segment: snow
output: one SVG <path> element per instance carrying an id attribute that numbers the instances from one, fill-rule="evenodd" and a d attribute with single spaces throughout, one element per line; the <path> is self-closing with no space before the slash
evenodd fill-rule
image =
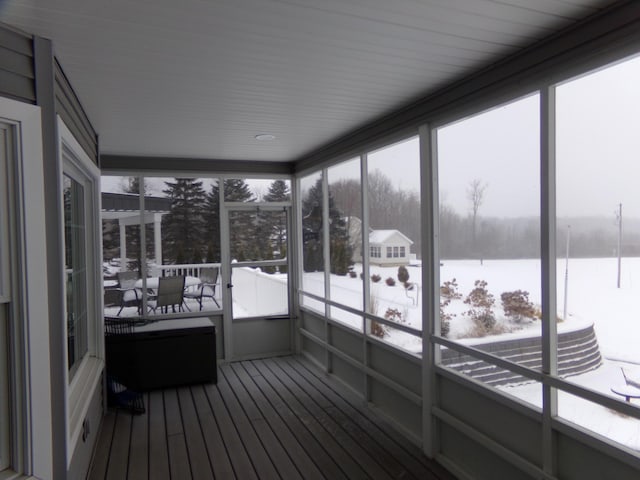
<path id="1" fill-rule="evenodd" d="M 558 332 L 574 330 L 593 324 L 603 358 L 603 365 L 594 371 L 566 378 L 571 382 L 621 400 L 620 396 L 611 392 L 611 388 L 624 383 L 621 368 L 634 380 L 640 381 L 640 315 L 637 307 L 640 296 L 640 258 L 622 258 L 621 289 L 616 288 L 617 272 L 617 258 L 599 258 L 595 259 L 570 259 L 568 267 L 567 318 L 558 323 Z M 530 301 L 539 306 L 541 298 L 541 265 L 539 260 L 453 260 L 444 260 L 440 270 L 441 283 L 455 278 L 464 297 L 473 287 L 476 280 L 486 280 L 488 289 L 495 297 L 496 316 L 499 322 L 506 323 L 500 304 L 500 294 L 505 291 L 522 290 L 528 291 Z M 559 413 L 561 417 L 598 433 L 635 450 L 640 450 L 640 421 L 567 393 L 559 391 Z M 397 308 L 402 314 L 408 325 L 420 330 L 422 325 L 422 292 L 419 287 L 407 298 L 404 287 L 397 282 L 395 286 L 389 287 L 383 281 L 389 277 L 396 279 L 397 267 L 372 267 L 370 273 L 382 276 L 381 282 L 371 284 L 371 293 L 377 300 L 377 314 L 383 316 L 387 308 Z M 513 331 L 504 334 L 479 338 L 465 338 L 473 323 L 461 313 L 469 308 L 461 300 L 452 302 L 446 311 L 458 314 L 451 322 L 450 337 L 467 345 L 540 335 L 540 322 L 534 321 L 517 325 L 509 324 Z M 357 278 L 331 275 L 331 297 L 334 301 L 357 308 L 362 308 L 362 282 L 359 277 L 362 265 L 356 265 Z M 538 383 L 500 387 L 504 392 L 539 408 L 542 404 L 542 388 Z M 421 353 L 421 338 L 399 331 L 391 330 L 384 340 L 406 350 Z M 562 317 L 564 301 L 565 259 L 557 259 L 557 298 L 558 316 Z M 304 290 L 323 296 L 323 272 L 304 273 Z M 343 315 L 343 311 L 332 307 L 332 317 L 358 330 L 363 329 L 360 317 Z M 409 267 L 410 282 L 421 282 L 421 268 L 419 263 Z M 638 405 L 640 400 L 631 400 Z"/>

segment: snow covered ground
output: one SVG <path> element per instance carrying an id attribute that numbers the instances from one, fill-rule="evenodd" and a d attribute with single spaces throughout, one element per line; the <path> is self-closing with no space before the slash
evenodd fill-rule
<path id="1" fill-rule="evenodd" d="M 595 371 L 571 377 L 567 380 L 613 397 L 621 398 L 611 392 L 611 387 L 624 383 L 621 366 L 627 375 L 640 381 L 640 313 L 637 308 L 640 297 L 640 258 L 622 258 L 621 289 L 617 289 L 617 258 L 601 258 L 596 259 L 570 259 L 568 267 L 567 318 L 557 325 L 559 331 L 574 329 L 593 323 L 603 358 L 603 365 Z M 539 260 L 485 260 L 481 263 L 476 260 L 444 260 L 440 270 L 441 283 L 455 278 L 464 297 L 472 289 L 476 280 L 485 280 L 489 291 L 496 299 L 495 312 L 499 322 L 505 321 L 500 305 L 500 294 L 505 291 L 526 290 L 532 303 L 539 305 L 541 296 Z M 640 421 L 560 391 L 559 396 L 559 412 L 562 417 L 636 450 L 640 450 Z M 422 292 L 419 288 L 408 294 L 398 281 L 395 286 L 388 286 L 383 282 L 389 277 L 396 279 L 397 268 L 372 267 L 372 272 L 382 277 L 380 282 L 372 284 L 371 293 L 376 299 L 376 312 L 383 317 L 388 308 L 399 309 L 407 325 L 420 329 L 422 321 Z M 451 304 L 446 311 L 457 314 L 452 321 L 450 337 L 467 344 L 524 336 L 540 334 L 539 321 L 509 327 L 514 331 L 495 337 L 465 338 L 473 325 L 468 317 L 460 314 L 469 308 L 460 301 Z M 362 308 L 361 279 L 344 276 L 331 276 L 331 297 L 334 301 L 357 308 Z M 501 387 L 503 391 L 533 405 L 542 406 L 542 393 L 540 385 L 531 383 L 525 385 Z M 385 340 L 410 351 L 421 352 L 421 343 L 419 338 L 399 331 L 390 331 Z M 559 259 L 557 265 L 558 290 L 557 294 L 558 316 L 563 317 L 564 300 L 565 259 Z M 323 273 L 304 274 L 304 290 L 323 296 Z M 362 329 L 361 319 L 334 308 L 331 315 L 356 329 Z M 420 283 L 421 271 L 419 266 L 409 267 L 410 281 Z M 356 264 L 355 270 L 359 275 L 362 266 Z M 631 401 L 640 405 L 640 400 Z"/>

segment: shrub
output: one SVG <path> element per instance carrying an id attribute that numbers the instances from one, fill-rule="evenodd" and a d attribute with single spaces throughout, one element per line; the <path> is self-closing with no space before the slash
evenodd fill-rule
<path id="1" fill-rule="evenodd" d="M 458 299 L 462 298 L 462 294 L 458 290 L 458 286 L 457 281 L 454 277 L 453 279 L 445 282 L 440 288 L 440 294 L 441 298 L 444 298 L 450 300 Z"/>
<path id="2" fill-rule="evenodd" d="M 440 322 L 440 333 L 442 337 L 448 337 L 448 336 L 450 332 L 450 322 L 449 320 L 444 318 L 441 311 Z"/>
<path id="3" fill-rule="evenodd" d="M 387 310 L 385 313 L 384 317 L 385 319 L 399 323 L 403 323 L 403 316 L 401 312 L 397 309 L 391 308 L 387 308 Z"/>
<path id="4" fill-rule="evenodd" d="M 514 290 L 516 291 L 504 292 L 501 295 L 501 300 L 505 315 L 518 323 L 525 319 L 535 320 L 537 316 L 537 312 L 533 303 L 529 301 L 529 292 L 521 290 Z"/>
<path id="5" fill-rule="evenodd" d="M 408 283 L 409 277 L 409 273 L 406 267 L 404 266 L 399 266 L 398 269 L 397 275 L 398 281 L 404 284 Z"/>
<path id="6" fill-rule="evenodd" d="M 396 282 L 395 281 L 392 277 L 388 277 L 385 281 L 385 283 L 389 286 L 394 286 Z"/>
<path id="7" fill-rule="evenodd" d="M 445 312 L 446 307 L 448 307 L 452 300 L 456 300 L 461 298 L 462 294 L 458 292 L 458 285 L 455 278 L 445 282 L 440 288 L 440 332 L 443 337 L 448 337 L 450 330 L 450 321 L 457 315 L 455 314 Z"/>
<path id="8" fill-rule="evenodd" d="M 466 313 L 473 321 L 481 326 L 486 332 L 490 332 L 496 324 L 496 320 L 492 310 L 495 302 L 493 295 L 486 290 L 487 282 L 482 280 L 476 280 L 474 284 L 475 286 L 465 299 L 464 302 L 472 307 Z"/>
<path id="9" fill-rule="evenodd" d="M 371 334 L 379 338 L 383 338 L 385 337 L 387 333 L 384 325 L 374 321 L 372 321 L 371 324 Z"/>
<path id="10" fill-rule="evenodd" d="M 372 274 L 371 276 L 371 280 L 375 283 L 377 283 L 381 280 L 381 276 L 377 274 Z"/>
<path id="11" fill-rule="evenodd" d="M 357 274 L 355 271 L 350 271 L 349 274 L 350 278 L 357 278 L 358 275 Z"/>

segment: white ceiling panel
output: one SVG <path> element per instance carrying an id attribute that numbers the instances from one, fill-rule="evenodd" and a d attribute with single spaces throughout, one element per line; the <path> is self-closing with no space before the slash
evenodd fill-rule
<path id="1" fill-rule="evenodd" d="M 102 153 L 116 154 L 273 161 L 291 161 L 367 123 L 477 71 L 592 14 L 614 2 L 601 0 L 138 0 L 10 0 L 1 4 L 0 21 L 53 40 L 55 52 L 100 136 Z M 266 132 L 277 136 L 272 142 L 258 142 L 254 136 Z"/>

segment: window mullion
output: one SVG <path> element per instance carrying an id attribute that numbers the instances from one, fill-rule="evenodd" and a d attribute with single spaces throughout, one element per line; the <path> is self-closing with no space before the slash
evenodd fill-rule
<path id="1" fill-rule="evenodd" d="M 542 373 L 548 375 L 557 375 L 558 369 L 557 351 L 556 298 L 556 215 L 555 122 L 555 86 L 549 86 L 541 90 L 540 101 L 540 136 L 541 146 L 540 150 L 541 198 L 541 268 L 542 342 Z M 544 382 L 542 391 L 543 397 L 543 433 L 542 437 L 543 459 L 543 470 L 552 477 L 556 471 L 555 448 L 552 421 L 558 412 L 558 403 L 557 390 Z"/>

